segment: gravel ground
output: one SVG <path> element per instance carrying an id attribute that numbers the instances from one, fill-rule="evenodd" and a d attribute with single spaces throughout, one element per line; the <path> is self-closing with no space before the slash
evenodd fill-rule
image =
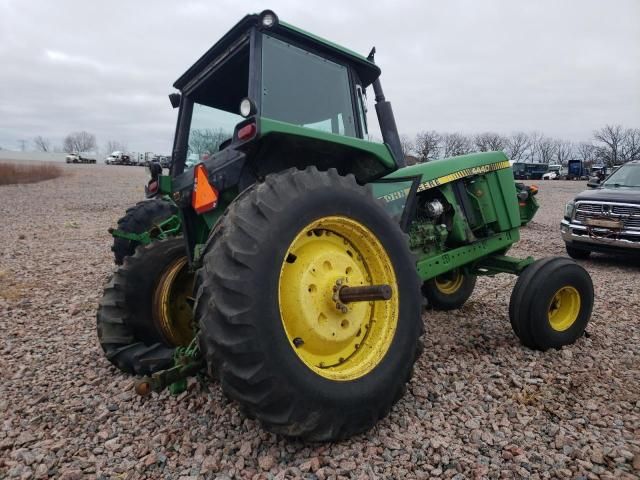
<path id="1" fill-rule="evenodd" d="M 0 232 L 0 477 L 17 478 L 297 478 L 564 478 L 638 478 L 640 472 L 640 328 L 637 314 L 640 304 L 640 262 L 601 255 L 580 263 L 592 274 L 596 290 L 596 302 L 588 336 L 564 350 L 541 353 L 522 348 L 510 328 L 506 309 L 515 279 L 504 275 L 479 280 L 477 289 L 462 310 L 451 313 L 426 312 L 425 350 L 407 392 L 389 416 L 368 433 L 336 444 L 304 444 L 267 433 L 224 398 L 218 386 L 193 380 L 188 391 L 176 397 L 164 392 L 143 400 L 133 394 L 133 378 L 118 372 L 103 356 L 95 334 L 95 312 L 104 284 L 114 268 L 107 231 L 130 205 L 143 197 L 144 170 L 136 167 L 65 166 L 65 177 L 32 185 L 0 187 L 0 209 L 4 224 Z M 541 182 L 541 209 L 512 254 L 541 256 L 565 254 L 557 229 L 564 203 L 584 187 L 584 182 Z"/>

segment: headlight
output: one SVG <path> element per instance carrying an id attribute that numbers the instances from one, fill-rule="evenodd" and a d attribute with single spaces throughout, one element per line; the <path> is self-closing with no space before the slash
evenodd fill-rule
<path id="1" fill-rule="evenodd" d="M 568 219 L 571 219 L 573 215 L 575 209 L 575 205 L 574 202 L 570 202 L 565 205 L 565 208 L 564 217 Z"/>

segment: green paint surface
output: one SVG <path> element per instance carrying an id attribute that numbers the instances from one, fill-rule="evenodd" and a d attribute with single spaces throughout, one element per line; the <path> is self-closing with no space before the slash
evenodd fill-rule
<path id="1" fill-rule="evenodd" d="M 279 133 L 311 139 L 320 140 L 350 148 L 373 156 L 379 160 L 386 168 L 395 168 L 396 164 L 390 150 L 386 144 L 378 143 L 352 137 L 335 134 L 307 127 L 300 126 L 263 117 L 258 117 L 259 131 L 261 136 L 266 136 L 270 134 Z"/>

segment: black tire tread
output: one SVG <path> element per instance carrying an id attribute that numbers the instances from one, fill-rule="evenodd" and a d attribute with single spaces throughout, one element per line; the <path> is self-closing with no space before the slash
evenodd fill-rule
<path id="1" fill-rule="evenodd" d="M 461 308 L 473 293 L 476 284 L 477 276 L 469 274 L 464 276 L 463 284 L 458 291 L 451 295 L 447 295 L 437 290 L 435 283 L 435 279 L 428 280 L 423 283 L 421 289 L 423 296 L 427 299 L 429 308 L 441 311 L 448 311 Z"/>
<path id="2" fill-rule="evenodd" d="M 545 257 L 534 262 L 525 268 L 525 270 L 519 275 L 510 297 L 509 308 L 509 315 L 510 323 L 514 332 L 522 340 L 524 344 L 530 344 L 533 342 L 525 332 L 520 332 L 519 323 L 516 318 L 517 312 L 516 306 L 522 302 L 522 297 L 527 287 L 523 288 L 523 285 L 528 285 L 533 277 L 537 274 L 538 271 L 551 261 L 556 261 L 564 257 Z M 520 336 L 524 334 L 524 338 Z M 570 261 L 570 260 L 565 258 L 565 260 Z"/>
<path id="3" fill-rule="evenodd" d="M 509 309 L 510 320 L 514 331 L 524 345 L 535 350 L 545 350 L 551 347 L 558 348 L 563 345 L 574 342 L 575 338 L 568 342 L 555 340 L 543 339 L 540 335 L 538 326 L 532 322 L 530 316 L 535 301 L 542 301 L 536 295 L 541 286 L 546 282 L 548 278 L 553 278 L 553 274 L 565 268 L 579 269 L 582 275 L 589 276 L 583 268 L 567 257 L 549 257 L 539 260 L 530 265 L 520 276 L 512 293 Z M 585 327 L 591 314 L 593 297 L 593 287 L 589 278 L 589 289 L 587 298 L 590 304 L 586 306 Z"/>
<path id="4" fill-rule="evenodd" d="M 141 233 L 150 229 L 159 222 L 168 218 L 177 212 L 177 207 L 168 201 L 160 198 L 153 198 L 155 199 L 141 201 L 126 210 L 124 216 L 118 220 L 116 229 L 130 233 Z M 132 255 L 140 243 L 122 238 L 115 238 L 111 249 L 114 254 L 114 260 L 117 265 L 122 265 L 125 257 Z"/>
<path id="5" fill-rule="evenodd" d="M 246 283 L 243 279 L 252 276 L 252 245 L 256 240 L 256 232 L 265 228 L 273 215 L 277 215 L 294 197 L 314 188 L 323 188 L 332 184 L 352 189 L 370 198 L 369 190 L 358 186 L 353 175 L 340 176 L 334 168 L 321 173 L 314 166 L 303 170 L 290 169 L 267 177 L 264 183 L 255 185 L 243 192 L 244 201 L 233 201 L 212 233 L 212 240 L 209 245 L 215 244 L 224 247 L 203 253 L 203 266 L 196 274 L 196 305 L 194 314 L 197 321 L 208 316 L 214 322 L 200 321 L 200 345 L 211 375 L 218 378 L 226 395 L 239 402 L 249 416 L 257 418 L 272 431 L 288 436 L 302 436 L 308 440 L 323 441 L 339 439 L 367 430 L 388 413 L 396 401 L 401 398 L 412 373 L 414 364 L 422 350 L 422 321 L 415 337 L 414 358 L 399 376 L 402 380 L 391 387 L 394 391 L 390 402 L 377 410 L 373 408 L 356 421 L 345 422 L 345 418 L 332 421 L 324 417 L 322 423 L 313 418 L 301 423 L 297 418 L 299 414 L 294 395 L 278 382 L 273 373 L 264 368 L 262 353 L 253 351 L 250 339 L 256 335 L 254 325 L 244 317 L 250 313 L 251 296 L 245 289 Z M 416 287 L 421 283 L 415 273 Z"/>
<path id="6" fill-rule="evenodd" d="M 136 289 L 138 285 L 129 285 L 134 271 L 140 271 L 144 266 L 145 258 L 151 250 L 162 249 L 170 242 L 174 242 L 175 238 L 157 241 L 145 246 L 139 245 L 132 256 L 125 257 L 123 265 L 116 270 L 106 285 L 97 313 L 97 330 L 99 341 L 108 360 L 124 372 L 139 375 L 149 375 L 155 372 L 172 366 L 175 348 L 158 341 L 158 333 L 153 331 L 146 325 L 141 328 L 140 319 L 134 318 L 130 309 L 127 305 L 126 293 L 128 288 Z"/>
<path id="7" fill-rule="evenodd" d="M 565 244 L 566 250 L 568 255 L 572 258 L 578 260 L 582 260 L 587 259 L 591 255 L 591 251 L 584 249 L 576 248 L 566 243 Z"/>

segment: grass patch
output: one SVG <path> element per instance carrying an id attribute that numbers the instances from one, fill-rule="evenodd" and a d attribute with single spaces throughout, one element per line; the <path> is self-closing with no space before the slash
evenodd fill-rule
<path id="1" fill-rule="evenodd" d="M 62 175 L 63 171 L 61 167 L 57 165 L 42 163 L 44 164 L 25 164 L 25 165 L 14 163 L 0 163 L 0 185 L 21 184 L 33 183 L 56 178 Z"/>
<path id="2" fill-rule="evenodd" d="M 19 300 L 22 296 L 23 290 L 22 286 L 14 280 L 8 271 L 4 270 L 0 270 L 0 298 L 9 301 L 15 301 Z"/>

